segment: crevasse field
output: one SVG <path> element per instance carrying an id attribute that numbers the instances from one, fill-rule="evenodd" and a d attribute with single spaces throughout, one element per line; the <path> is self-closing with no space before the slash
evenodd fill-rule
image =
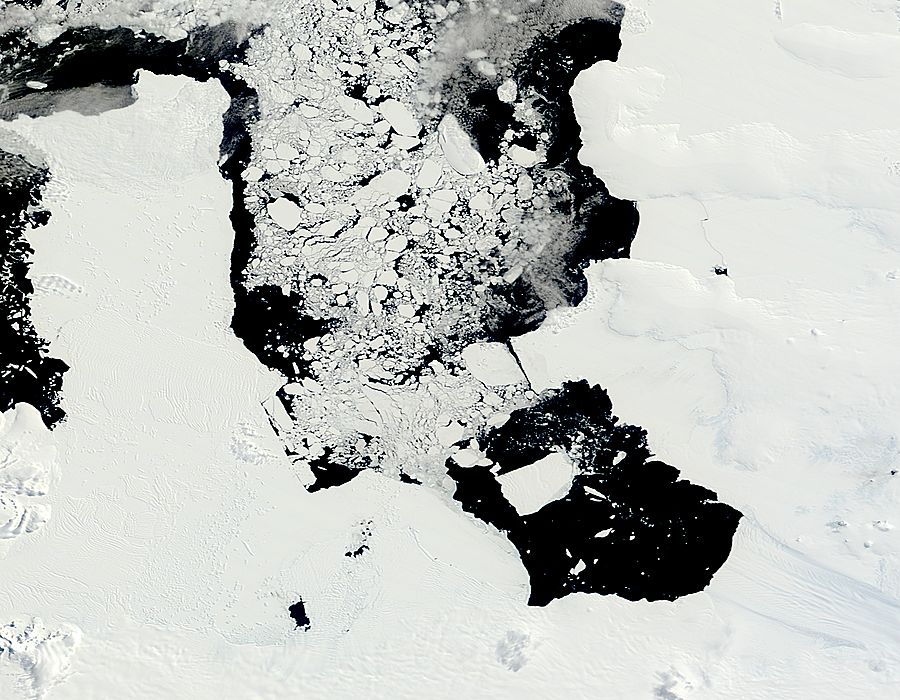
<path id="1" fill-rule="evenodd" d="M 582 379 L 605 388 L 621 421 L 646 429 L 650 451 L 742 514 L 728 557 L 703 590 L 671 600 L 636 600 L 581 591 L 529 607 L 529 573 L 503 533 L 460 510 L 443 475 L 419 487 L 368 468 L 338 487 L 314 489 L 284 446 L 291 419 L 275 398 L 286 379 L 260 362 L 231 329 L 232 189 L 218 171 L 227 93 L 219 83 L 140 70 L 131 104 L 89 115 L 68 109 L 0 121 L 0 147 L 42 160 L 52 175 L 41 200 L 51 219 L 26 234 L 33 247 L 31 319 L 53 355 L 69 364 L 61 390 L 67 419 L 51 431 L 29 403 L 16 404 L 0 420 L 0 698 L 100 699 L 465 698 L 826 698 L 895 698 L 900 679 L 900 352 L 900 6 L 887 0 L 737 2 L 627 0 L 618 57 L 582 70 L 570 91 L 583 142 L 578 155 L 616 198 L 635 201 L 641 220 L 628 257 L 597 259 L 586 268 L 587 294 L 579 304 L 551 307 L 537 329 L 510 338 L 508 355 L 484 344 L 464 353 L 474 382 L 525 383 L 534 394 Z M 525 517 L 566 493 L 573 479 L 569 463 L 557 453 L 498 480 L 505 498 Z M 164 30 L 176 12 L 160 7 L 143 18 L 127 7 L 103 9 L 114 24 Z M 394 396 L 398 444 L 414 433 L 422 403 Z M 261 9 L 225 5 L 196 11 L 242 21 Z M 467 433 L 446 419 L 443 460 Z M 325 421 L 343 389 L 306 406 Z M 305 628 L 286 611 L 301 599 L 310 622 Z M 297 396 L 330 391 L 303 381 Z"/>

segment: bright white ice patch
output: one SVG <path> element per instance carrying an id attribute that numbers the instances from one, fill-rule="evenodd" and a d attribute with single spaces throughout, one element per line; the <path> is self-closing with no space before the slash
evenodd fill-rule
<path id="1" fill-rule="evenodd" d="M 561 498 L 566 495 L 571 487 L 574 470 L 572 463 L 564 453 L 554 452 L 529 465 L 497 477 L 503 495 L 516 509 L 519 514 L 524 516 L 539 510 L 545 505 Z"/>
<path id="2" fill-rule="evenodd" d="M 473 146 L 469 137 L 452 114 L 447 114 L 442 119 L 438 127 L 439 141 L 445 158 L 450 166 L 459 173 L 463 175 L 474 175 L 484 170 L 485 164 L 480 154 Z"/>
<path id="3" fill-rule="evenodd" d="M 45 496 L 48 491 L 51 472 L 57 454 L 50 433 L 37 410 L 29 404 L 21 403 L 0 415 L 0 540 L 9 539 L 38 530 L 49 520 L 51 509 L 49 504 L 34 501 L 33 497 Z"/>
<path id="4" fill-rule="evenodd" d="M 282 197 L 277 199 L 269 204 L 267 208 L 268 213 L 276 224 L 287 231 L 291 231 L 298 227 L 301 217 L 301 212 L 299 207 L 288 199 Z"/>
<path id="5" fill-rule="evenodd" d="M 398 133 L 405 136 L 413 137 L 417 136 L 421 127 L 407 106 L 395 99 L 390 98 L 379 104 L 379 109 L 382 115 L 390 124 L 393 129 Z"/>
<path id="6" fill-rule="evenodd" d="M 514 384 L 525 380 L 525 377 L 512 354 L 503 343 L 491 342 L 470 344 L 461 352 L 467 369 L 480 381 L 488 386 L 501 386 Z"/>
<path id="7" fill-rule="evenodd" d="M 55 630 L 48 629 L 39 617 L 26 621 L 9 623 L 0 627 L 0 665 L 6 666 L 13 665 L 13 669 L 0 667 L 0 691 L 4 691 L 3 676 L 21 697 L 30 697 L 40 700 L 55 686 L 66 678 L 71 668 L 71 659 L 81 641 L 82 635 L 79 629 L 71 625 L 65 625 Z"/>

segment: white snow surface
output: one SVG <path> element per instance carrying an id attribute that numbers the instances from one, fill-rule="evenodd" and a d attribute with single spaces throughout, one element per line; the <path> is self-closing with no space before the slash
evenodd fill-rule
<path id="1" fill-rule="evenodd" d="M 438 494 L 367 471 L 342 488 L 309 495 L 295 476 L 262 409 L 281 382 L 245 349 L 228 328 L 233 302 L 227 271 L 233 238 L 229 220 L 230 190 L 215 168 L 226 94 L 217 84 L 141 72 L 135 105 L 89 118 L 70 112 L 34 119 L 21 117 L 9 126 L 45 153 L 58 185 L 47 189 L 51 223 L 29 235 L 35 251 L 32 277 L 64 276 L 82 289 L 78 295 L 35 294 L 33 316 L 38 332 L 52 339 L 49 352 L 69 362 L 64 403 L 69 419 L 55 430 L 61 484 L 50 493 L 55 516 L 38 535 L 14 540 L 3 563 L 0 607 L 5 619 L 39 615 L 51 629 L 75 625 L 84 633 L 68 678 L 52 689 L 52 698 L 213 698 L 358 697 L 375 695 L 447 697 L 459 672 L 472 680 L 472 690 L 505 693 L 512 676 L 498 649 L 510 635 L 552 639 L 558 622 L 527 606 L 527 576 L 511 546 L 453 508 Z M 0 672 L 18 676 L 11 687 L 28 690 L 38 676 L 15 659 L 0 655 Z M 373 548 L 360 560 L 345 557 L 363 523 L 371 521 Z M 562 648 L 539 663 L 546 693 L 558 686 L 552 670 L 569 654 Z M 307 633 L 296 629 L 286 609 L 302 596 L 313 625 Z M 531 652 L 517 647 L 520 661 Z"/>
<path id="2" fill-rule="evenodd" d="M 91 118 L 68 113 L 14 122 L 10 127 L 44 151 L 65 196 L 44 200 L 54 216 L 33 235 L 35 279 L 66 279 L 80 294 L 36 293 L 33 319 L 55 355 L 70 363 L 63 394 L 69 420 L 55 431 L 61 475 L 49 495 L 55 515 L 38 533 L 10 540 L 2 566 L 0 623 L 23 613 L 50 621 L 49 629 L 84 631 L 68 679 L 52 688 L 52 698 L 534 697 L 669 698 L 891 698 L 900 680 L 900 546 L 895 529 L 900 498 L 897 445 L 900 252 L 900 69 L 896 60 L 897 14 L 886 0 L 671 4 L 629 0 L 620 59 L 586 70 L 572 90 L 585 144 L 581 156 L 618 196 L 638 200 L 642 221 L 630 259 L 595 264 L 587 271 L 591 292 L 579 308 L 554 313 L 540 330 L 513 343 L 535 390 L 584 377 L 608 389 L 618 417 L 646 428 L 656 455 L 745 513 L 730 557 L 707 590 L 669 604 L 579 594 L 529 609 L 525 572 L 508 542 L 450 507 L 437 493 L 366 472 L 341 488 L 309 495 L 293 476 L 260 406 L 280 384 L 229 332 L 230 192 L 215 168 L 225 94 L 217 85 L 142 73 L 135 105 Z M 0 692 L 38 696 L 65 674 L 71 645 L 50 664 L 23 663 L 0 626 Z M 359 560 L 342 555 L 351 531 L 370 520 L 376 546 Z M 308 633 L 295 630 L 285 608 L 301 596 L 313 623 Z M 387 180 L 371 188 L 373 199 L 393 189 Z M 22 684 L 3 685 L 6 672 L 22 673 Z"/>
<path id="3" fill-rule="evenodd" d="M 56 455 L 50 432 L 45 426 L 37 409 L 28 404 L 21 403 L 0 415 L 0 540 L 7 540 L 39 530 L 50 518 L 51 506 L 34 498 L 47 496 Z"/>
<path id="4" fill-rule="evenodd" d="M 71 670 L 71 660 L 81 641 L 81 631 L 70 624 L 54 630 L 48 629 L 39 617 L 26 620 L 15 620 L 0 627 L 0 659 L 6 662 L 0 670 L 0 690 L 5 698 L 16 695 L 38 699 L 45 697 L 52 688 L 66 679 Z"/>

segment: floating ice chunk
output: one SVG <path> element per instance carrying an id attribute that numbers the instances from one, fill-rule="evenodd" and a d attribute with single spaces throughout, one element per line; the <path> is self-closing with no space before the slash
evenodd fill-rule
<path id="1" fill-rule="evenodd" d="M 536 512 L 545 505 L 561 498 L 570 490 L 574 471 L 572 463 L 564 453 L 555 452 L 529 465 L 497 477 L 503 495 L 516 509 L 519 514 L 523 516 Z"/>
<path id="2" fill-rule="evenodd" d="M 579 559 L 575 566 L 571 570 L 571 574 L 575 576 L 579 575 L 583 571 L 585 570 L 586 566 L 585 562 L 583 560 Z"/>
<path id="3" fill-rule="evenodd" d="M 534 190 L 534 183 L 531 177 L 524 173 L 517 178 L 516 186 L 517 188 L 517 197 L 521 200 L 528 200 L 532 197 Z"/>
<path id="4" fill-rule="evenodd" d="M 392 145 L 394 145 L 400 148 L 408 151 L 417 146 L 421 143 L 418 138 L 395 134 L 394 134 L 391 140 Z"/>
<path id="5" fill-rule="evenodd" d="M 409 5 L 405 3 L 395 3 L 392 8 L 383 14 L 384 20 L 392 24 L 398 25 L 402 23 L 410 9 Z"/>
<path id="6" fill-rule="evenodd" d="M 294 230 L 299 224 L 301 220 L 301 209 L 295 204 L 286 198 L 282 197 L 268 204 L 267 211 L 271 219 L 280 227 L 288 231 Z"/>
<path id="7" fill-rule="evenodd" d="M 366 237 L 377 221 L 375 218 L 368 216 L 364 216 L 359 219 L 356 225 L 349 229 L 346 235 L 358 238 Z"/>
<path id="8" fill-rule="evenodd" d="M 539 159 L 536 152 L 514 144 L 508 151 L 510 157 L 514 162 L 523 167 L 530 167 L 537 163 Z"/>
<path id="9" fill-rule="evenodd" d="M 398 277 L 397 273 L 393 270 L 386 270 L 378 274 L 377 281 L 378 283 L 389 287 L 392 286 L 398 282 Z"/>
<path id="10" fill-rule="evenodd" d="M 385 240 L 388 236 L 388 232 L 384 227 L 374 226 L 370 231 L 367 236 L 367 238 L 370 242 L 374 243 Z"/>
<path id="11" fill-rule="evenodd" d="M 276 156 L 280 159 L 290 161 L 299 158 L 300 154 L 297 149 L 289 144 L 279 143 L 275 149 Z"/>
<path id="12" fill-rule="evenodd" d="M 367 202 L 371 204 L 383 203 L 396 198 L 407 192 L 411 184 L 411 177 L 401 170 L 393 169 L 380 174 L 375 177 L 365 186 L 359 190 L 352 196 L 351 201 L 355 203 L 360 202 Z"/>
<path id="13" fill-rule="evenodd" d="M 471 467 L 475 466 L 484 459 L 484 454 L 472 447 L 468 447 L 459 450 L 452 455 L 452 459 L 461 467 Z"/>
<path id="14" fill-rule="evenodd" d="M 273 394 L 266 399 L 262 405 L 271 420 L 275 422 L 281 431 L 287 431 L 292 428 L 293 422 L 290 416 L 280 400 Z"/>
<path id="15" fill-rule="evenodd" d="M 511 103 L 515 102 L 517 95 L 517 84 L 512 80 L 507 78 L 497 89 L 497 96 L 500 101 L 506 103 Z"/>
<path id="16" fill-rule="evenodd" d="M 442 212 L 448 212 L 458 200 L 458 196 L 454 190 L 450 189 L 437 190 L 428 198 L 428 206 Z"/>
<path id="17" fill-rule="evenodd" d="M 394 235 L 386 242 L 386 249 L 395 252 L 400 252 L 405 250 L 408 245 L 408 238 L 403 235 Z"/>
<path id="18" fill-rule="evenodd" d="M 28 80 L 30 81 L 26 81 L 26 86 L 31 89 L 36 90 L 42 90 L 47 88 L 49 86 L 45 83 L 40 81 L 32 80 Z"/>
<path id="19" fill-rule="evenodd" d="M 320 173 L 323 179 L 333 182 L 343 182 L 348 179 L 346 174 L 342 172 L 330 164 L 326 164 L 320 168 Z"/>
<path id="20" fill-rule="evenodd" d="M 344 282 L 351 285 L 356 283 L 359 278 L 359 274 L 358 270 L 354 269 L 350 269 L 340 273 L 339 278 Z"/>
<path id="21" fill-rule="evenodd" d="M 343 110 L 353 119 L 364 124 L 374 124 L 374 114 L 364 102 L 347 96 L 339 96 L 338 102 Z"/>
<path id="22" fill-rule="evenodd" d="M 464 437 L 465 431 L 464 426 L 457 421 L 450 421 L 448 425 L 442 426 L 438 426 L 435 430 L 435 434 L 441 444 L 449 446 L 459 441 Z"/>
<path id="23" fill-rule="evenodd" d="M 442 119 L 438 127 L 439 140 L 444 156 L 452 168 L 462 175 L 474 175 L 484 170 L 486 166 L 480 154 L 473 146 L 469 137 L 452 114 L 446 114 Z"/>
<path id="24" fill-rule="evenodd" d="M 517 383 L 525 380 L 525 376 L 515 359 L 504 344 L 496 342 L 472 343 L 461 352 L 468 371 L 477 379 L 488 386 L 503 386 Z"/>
<path id="25" fill-rule="evenodd" d="M 417 136 L 421 128 L 418 122 L 406 105 L 395 99 L 389 98 L 380 104 L 378 108 L 385 120 L 389 122 L 392 128 L 399 134 L 410 137 Z"/>
<path id="26" fill-rule="evenodd" d="M 370 303 L 368 290 L 362 289 L 358 289 L 355 296 L 356 300 L 357 309 L 360 315 L 365 316 L 370 312 Z"/>
<path id="27" fill-rule="evenodd" d="M 492 63 L 488 61 L 484 60 L 480 60 L 476 62 L 476 69 L 484 75 L 491 77 L 495 77 L 497 74 L 496 66 Z"/>
<path id="28" fill-rule="evenodd" d="M 257 182 L 261 178 L 264 173 L 262 169 L 257 166 L 249 166 L 242 174 L 243 179 L 247 182 Z"/>
<path id="29" fill-rule="evenodd" d="M 485 255 L 489 253 L 492 250 L 499 247 L 502 243 L 501 239 L 493 234 L 488 234 L 490 235 L 482 236 L 475 240 L 473 246 L 480 254 Z"/>
<path id="30" fill-rule="evenodd" d="M 480 210 L 482 211 L 491 209 L 493 202 L 493 197 L 489 191 L 485 190 L 480 190 L 470 198 L 469 203 L 470 210 Z"/>
<path id="31" fill-rule="evenodd" d="M 434 161 L 426 158 L 422 163 L 416 181 L 416 185 L 423 189 L 428 189 L 434 187 L 438 182 L 442 174 L 442 170 L 440 165 Z"/>
<path id="32" fill-rule="evenodd" d="M 488 426 L 495 427 L 499 427 L 505 424 L 510 418 L 510 414 L 504 412 L 500 412 L 492 415 L 488 418 L 486 422 Z"/>
<path id="33" fill-rule="evenodd" d="M 516 265 L 505 273 L 503 276 L 503 280 L 508 284 L 512 284 L 524 271 L 524 267 L 521 265 Z"/>
<path id="34" fill-rule="evenodd" d="M 328 237 L 334 237 L 337 233 L 343 229 L 344 225 L 342 221 L 338 219 L 334 219 L 322 223 L 317 229 L 316 233 L 321 236 Z"/>
<path id="35" fill-rule="evenodd" d="M 305 63 L 311 60 L 312 56 L 312 52 L 308 46 L 300 43 L 296 43 L 291 48 L 291 53 L 297 58 L 300 63 Z"/>

